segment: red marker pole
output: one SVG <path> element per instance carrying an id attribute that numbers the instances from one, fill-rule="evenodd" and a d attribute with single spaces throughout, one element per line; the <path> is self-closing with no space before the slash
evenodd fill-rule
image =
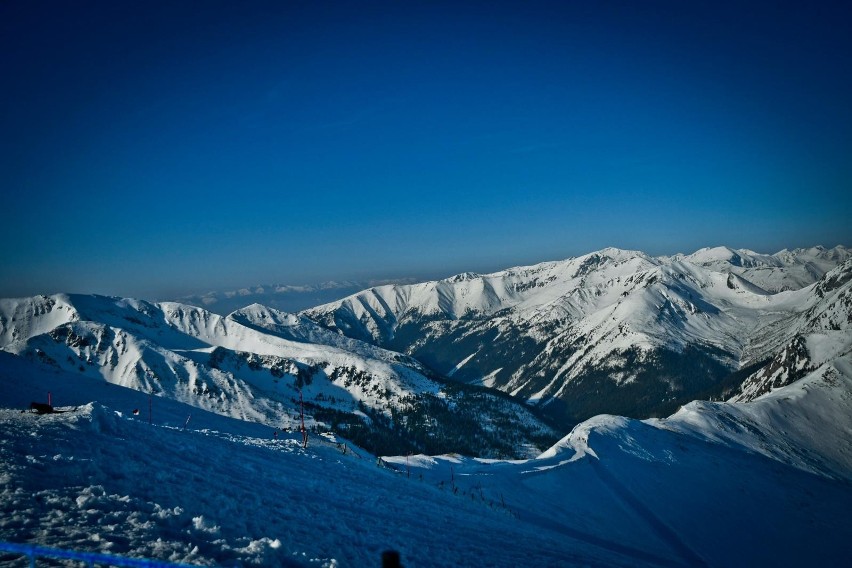
<path id="1" fill-rule="evenodd" d="M 301 426 L 301 430 L 303 437 L 303 448 L 307 448 L 307 432 L 305 427 L 304 418 L 304 409 L 302 393 L 301 389 L 299 390 L 300 396 L 300 410 Z"/>
<path id="2" fill-rule="evenodd" d="M 52 406 L 52 400 L 51 391 L 48 391 L 48 405 Z"/>

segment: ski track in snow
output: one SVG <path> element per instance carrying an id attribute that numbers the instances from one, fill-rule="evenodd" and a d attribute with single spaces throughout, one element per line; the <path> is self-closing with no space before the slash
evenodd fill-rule
<path id="1" fill-rule="evenodd" d="M 674 550 L 688 565 L 697 566 L 706 566 L 704 560 L 684 543 L 677 534 L 635 495 L 614 476 L 597 460 L 593 459 L 590 462 L 598 476 L 613 492 L 619 498 L 638 513 L 648 524 L 655 533 L 660 536 L 662 540 L 668 543 Z"/>

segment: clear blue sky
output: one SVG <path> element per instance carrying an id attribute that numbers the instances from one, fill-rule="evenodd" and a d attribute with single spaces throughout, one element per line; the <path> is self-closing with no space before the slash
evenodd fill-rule
<path id="1" fill-rule="evenodd" d="M 667 254 L 723 244 L 768 252 L 793 247 L 852 243 L 852 19 L 844 2 L 478 2 L 53 2 L 10 0 L 0 3 L 0 179 L 3 208 L 0 226 L 0 297 L 69 291 L 153 298 L 261 283 L 312 283 L 330 279 L 443 276 L 564 258 L 610 246 Z"/>

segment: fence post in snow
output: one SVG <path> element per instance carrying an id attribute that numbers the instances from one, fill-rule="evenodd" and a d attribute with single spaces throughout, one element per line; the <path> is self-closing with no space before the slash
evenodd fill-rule
<path id="1" fill-rule="evenodd" d="M 52 406 L 52 400 L 51 391 L 48 391 L 48 405 L 51 406 Z"/>

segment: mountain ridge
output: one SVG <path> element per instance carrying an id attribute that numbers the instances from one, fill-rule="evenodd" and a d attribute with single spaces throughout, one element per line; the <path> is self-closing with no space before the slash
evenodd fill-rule
<path id="1" fill-rule="evenodd" d="M 257 306 L 222 316 L 194 306 L 170 302 L 157 303 L 112 297 L 62 294 L 0 301 L 0 349 L 50 368 L 55 368 L 166 397 L 229 416 L 291 430 L 301 428 L 300 399 L 305 401 L 308 428 L 343 431 L 364 447 L 387 450 L 410 448 L 434 451 L 476 451 L 471 444 L 476 438 L 486 454 L 517 457 L 536 452 L 556 434 L 524 406 L 508 397 L 443 382 L 411 358 L 328 332 L 306 319 Z M 467 417 L 467 435 L 452 426 L 457 421 L 450 409 L 456 405 L 480 420 Z M 503 430 L 493 427 L 494 423 L 508 426 Z"/>
<path id="2" fill-rule="evenodd" d="M 439 450 L 428 432 L 439 415 L 445 427 L 458 419 L 448 410 L 458 405 L 494 416 L 478 420 L 485 425 L 508 421 L 523 430 L 522 442 L 508 442 L 516 436 L 491 433 L 490 450 L 507 456 L 509 444 L 518 452 L 552 435 L 533 415 L 541 413 L 563 430 L 601 412 L 639 418 L 663 417 L 696 398 L 754 397 L 787 384 L 814 368 L 827 343 L 814 337 L 833 334 L 844 341 L 852 263 L 848 249 L 815 247 L 767 255 L 719 246 L 673 257 L 652 257 L 642 252 L 609 248 L 573 258 L 484 274 L 464 273 L 432 282 L 375 286 L 330 304 L 293 314 L 255 303 L 222 315 L 188 304 L 69 294 L 0 300 L 0 348 L 37 362 L 179 400 L 240 418 L 294 427 L 298 392 L 307 398 L 311 424 L 354 429 L 350 434 L 369 445 L 364 429 L 379 429 L 394 448 L 406 443 Z M 814 281 L 796 290 L 773 292 L 808 273 Z M 486 428 L 473 417 L 468 429 Z M 773 281 L 753 284 L 754 274 Z M 784 266 L 792 266 L 795 278 L 790 280 Z M 393 431 L 406 431 L 407 443 Z M 789 362 L 806 359 L 794 370 Z"/>
<path id="3" fill-rule="evenodd" d="M 766 255 L 723 247 L 701 249 L 690 255 L 653 257 L 641 252 L 609 248 L 562 261 L 553 261 L 481 275 L 470 273 L 413 285 L 375 287 L 332 303 L 306 310 L 301 313 L 333 331 L 413 356 L 428 367 L 455 380 L 494 387 L 556 411 L 550 413 L 571 423 L 610 409 L 594 400 L 626 396 L 612 387 L 626 384 L 634 397 L 644 395 L 629 385 L 638 382 L 657 392 L 632 410 L 627 402 L 614 411 L 640 418 L 668 412 L 742 368 L 771 357 L 787 339 L 781 323 L 794 316 L 818 278 L 850 258 L 850 250 L 840 246 L 830 249 L 815 247 Z M 777 328 L 769 337 L 754 337 L 755 330 L 769 330 Z M 684 384 L 683 376 L 690 376 L 693 384 Z M 568 410 L 555 408 L 566 402 Z"/>

